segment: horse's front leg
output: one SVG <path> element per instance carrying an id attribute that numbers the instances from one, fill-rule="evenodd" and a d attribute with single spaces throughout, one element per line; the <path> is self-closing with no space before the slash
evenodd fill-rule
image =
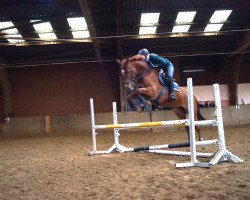
<path id="1" fill-rule="evenodd" d="M 140 93 L 137 91 L 136 91 L 132 93 L 127 96 L 127 100 L 130 106 L 133 111 L 141 112 L 142 110 L 142 109 L 136 106 L 135 103 L 134 104 L 132 100 L 140 98 L 139 97 Z"/>
<path id="2" fill-rule="evenodd" d="M 138 92 L 145 97 L 147 98 L 145 99 L 152 99 L 153 97 L 153 93 L 154 95 L 153 90 L 151 87 L 140 87 L 142 88 L 138 88 Z M 147 106 L 152 106 L 151 102 L 148 100 L 145 101 L 147 102 L 143 103 Z"/>

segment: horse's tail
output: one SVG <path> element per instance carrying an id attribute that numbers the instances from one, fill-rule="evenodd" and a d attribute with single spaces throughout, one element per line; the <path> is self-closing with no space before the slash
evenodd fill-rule
<path id="1" fill-rule="evenodd" d="M 197 109 L 197 116 L 198 120 L 206 120 L 202 115 L 200 109 L 198 100 L 195 98 Z"/>

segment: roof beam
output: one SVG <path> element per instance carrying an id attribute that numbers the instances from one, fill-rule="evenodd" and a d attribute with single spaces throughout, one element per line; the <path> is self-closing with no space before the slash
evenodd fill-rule
<path id="1" fill-rule="evenodd" d="M 89 8 L 88 1 L 86 0 L 78 0 L 80 6 L 81 12 L 82 10 L 83 16 L 84 16 L 89 30 L 90 36 L 91 37 L 95 37 L 92 40 L 92 42 L 97 58 L 99 61 L 102 60 L 102 57 L 99 44 L 97 39 L 95 38 L 96 36 L 96 32 L 91 15 L 91 12 Z"/>
<path id="2" fill-rule="evenodd" d="M 232 56 L 236 54 L 236 53 L 243 52 L 250 46 L 250 31 L 246 31 L 248 32 L 244 32 L 239 39 L 237 44 L 237 48 L 234 53 L 229 56 Z"/>
<path id="3" fill-rule="evenodd" d="M 250 2 L 247 3 L 247 5 L 224 6 L 220 6 L 202 7 L 196 7 L 192 4 L 188 5 L 190 6 L 176 7 L 169 7 L 163 8 L 165 7 L 158 8 L 154 8 L 139 10 L 141 9 L 131 10 L 133 9 L 127 10 L 122 10 L 121 14 L 124 15 L 139 14 L 149 12 L 151 13 L 156 12 L 177 12 L 190 10 L 201 11 L 201 12 L 219 10 L 217 9 L 224 10 L 230 10 L 232 9 L 236 11 L 247 11 L 249 10 Z M 236 4 L 238 4 L 237 2 Z"/>
<path id="4" fill-rule="evenodd" d="M 163 38 L 180 37 L 201 37 L 216 36 L 229 35 L 233 35 L 234 33 L 234 32 L 225 32 L 222 31 L 218 32 L 196 32 L 178 33 L 174 33 L 170 32 L 164 33 L 153 34 L 137 35 L 130 35 L 124 36 L 121 38 L 126 39 L 148 39 Z M 237 34 L 237 32 L 235 32 L 235 34 Z"/>
<path id="5" fill-rule="evenodd" d="M 36 45 L 44 45 L 53 44 L 70 43 L 90 43 L 91 41 L 92 40 L 88 38 L 80 39 L 51 39 L 35 38 L 21 37 L 23 38 L 16 37 L 0 36 L 0 39 L 22 39 L 30 42 L 19 43 L 17 44 L 10 43 L 0 44 L 0 46 L 14 46 L 12 45 L 19 46 Z"/>
<path id="6" fill-rule="evenodd" d="M 165 23 L 159 22 L 154 24 L 154 26 L 161 27 L 172 27 L 176 25 L 195 25 L 204 26 L 208 24 L 221 24 L 221 22 L 214 22 L 210 23 L 209 21 L 197 21 L 195 22 L 185 22 L 181 23 L 171 22 Z M 228 25 L 234 24 L 236 26 L 243 23 L 246 24 L 250 21 L 248 20 L 228 20 L 224 22 L 223 23 L 223 24 Z M 125 30 L 128 29 L 141 27 L 141 24 L 139 23 L 126 23 L 128 24 L 124 24 L 120 27 L 123 31 L 124 28 Z M 105 25 L 100 25 L 95 27 L 97 28 L 104 29 L 113 29 L 115 25 L 111 24 L 107 27 L 106 23 Z M 150 24 L 146 25 L 146 24 L 142 26 L 145 27 L 149 26 L 150 27 L 153 25 L 151 24 Z"/>

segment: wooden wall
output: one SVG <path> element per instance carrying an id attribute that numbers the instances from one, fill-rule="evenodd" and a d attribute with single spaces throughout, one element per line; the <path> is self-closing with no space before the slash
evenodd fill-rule
<path id="1" fill-rule="evenodd" d="M 5 119 L 4 118 L 4 92 L 2 82 L 0 79 L 0 124 L 4 123 Z"/>
<path id="2" fill-rule="evenodd" d="M 89 113 L 89 98 L 93 97 L 96 103 L 96 112 L 106 112 L 110 111 L 110 106 L 113 101 L 120 102 L 119 97 L 119 67 L 114 63 L 106 63 L 101 65 L 90 63 L 79 63 L 77 64 L 51 65 L 36 67 L 14 68 L 10 68 L 8 69 L 12 90 L 12 102 L 13 116 L 17 117 L 51 115 L 61 115 L 84 114 Z"/>
<path id="3" fill-rule="evenodd" d="M 47 121 L 45 116 L 41 117 L 20 117 L 10 118 L 10 121 L 3 124 L 0 130 L 0 138 L 8 137 L 39 136 L 69 135 L 82 134 L 91 135 L 90 118 L 90 114 L 83 115 L 59 116 L 47 116 L 48 120 Z M 121 123 L 147 122 L 154 121 L 159 121 L 176 120 L 177 118 L 172 110 L 166 110 L 162 111 L 155 111 L 138 113 L 134 112 L 118 112 L 118 122 Z M 233 106 L 226 107 L 222 108 L 223 118 L 224 125 L 237 125 L 250 124 L 250 106 L 248 105 L 246 106 L 241 106 L 239 110 Z M 108 113 L 101 113 L 95 114 L 95 121 L 97 125 L 106 124 L 113 124 L 112 113 Z M 212 115 L 216 109 L 211 107 L 212 108 L 202 108 L 201 111 L 203 115 L 206 119 L 215 119 Z M 156 127 L 151 129 L 154 132 L 171 131 L 176 130 L 175 127 L 158 128 Z M 128 132 L 141 130 L 143 129 L 129 129 Z M 103 130 L 96 131 L 101 134 L 107 131 Z M 179 130 L 185 128 L 177 128 Z M 147 130 L 151 130 L 149 127 Z M 110 129 L 109 132 L 113 132 Z"/>

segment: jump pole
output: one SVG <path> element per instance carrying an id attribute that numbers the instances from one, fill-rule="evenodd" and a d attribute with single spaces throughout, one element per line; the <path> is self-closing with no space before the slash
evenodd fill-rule
<path id="1" fill-rule="evenodd" d="M 132 123 L 124 124 L 118 124 L 117 109 L 116 102 L 113 102 L 112 106 L 113 108 L 113 124 L 105 125 L 95 125 L 94 108 L 94 103 L 92 97 L 90 100 L 91 123 L 92 129 L 92 134 L 93 150 L 89 152 L 89 155 L 107 154 L 114 151 L 122 153 L 125 152 L 142 151 L 144 152 L 155 153 L 171 155 L 190 156 L 190 152 L 181 151 L 159 150 L 163 148 L 171 148 L 190 147 L 190 144 L 184 143 L 157 145 L 145 147 L 128 148 L 124 146 L 119 143 L 119 137 L 120 135 L 119 130 L 122 129 L 144 128 L 153 127 L 167 127 L 174 126 L 172 127 L 188 126 L 189 121 L 188 119 L 180 120 L 163 121 L 153 122 Z M 98 129 L 114 129 L 114 144 L 107 150 L 97 150 L 96 145 L 96 137 Z M 209 140 L 207 141 L 202 141 L 196 142 L 196 145 L 203 145 L 201 146 L 212 144 L 216 144 L 218 140 Z M 214 124 L 216 120 L 207 120 L 199 124 L 204 126 Z M 214 154 L 210 153 L 198 153 L 197 156 L 200 157 L 210 157 Z"/>
<path id="2" fill-rule="evenodd" d="M 94 111 L 94 107 L 93 98 L 91 98 L 90 101 L 90 106 L 91 122 L 92 137 L 93 151 L 93 152 L 97 151 L 96 146 L 96 134 L 94 126 L 95 128 L 95 122 Z"/>
<path id="3" fill-rule="evenodd" d="M 186 167 L 195 167 L 193 166 L 210 168 L 211 166 L 223 161 L 232 161 L 236 163 L 243 162 L 243 160 L 242 160 L 236 156 L 226 149 L 224 131 L 222 112 L 221 106 L 221 102 L 219 86 L 218 84 L 213 84 L 215 103 L 215 110 L 216 122 L 215 126 L 217 126 L 218 132 L 217 130 L 219 150 L 210 161 L 209 163 L 205 163 L 199 162 L 196 158 L 195 142 L 195 126 L 193 123 L 194 121 L 193 116 L 194 112 L 193 105 L 193 92 L 192 79 L 188 77 L 187 87 L 188 85 L 188 90 L 189 118 L 190 122 L 189 126 L 190 138 L 190 146 L 191 158 L 191 162 L 187 163 L 177 163 L 176 166 L 177 168 Z M 199 125 L 198 121 L 196 125 Z"/>
<path id="4" fill-rule="evenodd" d="M 218 84 L 214 84 L 213 87 L 214 91 L 215 105 L 215 113 L 218 130 L 218 139 L 219 149 L 218 151 L 213 158 L 209 163 L 212 165 L 214 165 L 218 163 L 218 162 L 227 161 L 231 161 L 237 163 L 243 162 L 244 161 L 226 149 L 225 139 L 224 132 L 223 120 L 222 113 L 220 95 L 220 91 L 219 86 Z"/>
<path id="5" fill-rule="evenodd" d="M 212 120 L 194 121 L 193 104 L 193 96 L 192 79 L 190 78 L 187 83 L 189 96 L 188 95 L 190 113 L 189 114 L 189 119 L 183 120 L 162 121 L 156 122 L 129 123 L 127 124 L 118 124 L 117 115 L 116 103 L 113 101 L 113 118 L 114 124 L 104 125 L 95 125 L 94 114 L 94 110 L 93 99 L 90 99 L 91 122 L 92 130 L 93 151 L 89 152 L 89 155 L 103 154 L 110 153 L 113 151 L 124 152 L 140 151 L 154 153 L 166 154 L 186 156 L 191 156 L 191 162 L 187 163 L 180 163 L 176 164 L 176 167 L 192 167 L 190 166 L 204 167 L 208 168 L 218 163 L 218 162 L 230 160 L 234 162 L 244 162 L 242 160 L 227 150 L 225 145 L 225 141 L 223 125 L 221 106 L 220 98 L 219 85 L 215 84 L 213 85 L 214 89 L 215 101 L 216 109 L 215 113 L 216 119 Z M 187 143 L 185 143 L 158 145 L 143 147 L 127 148 L 123 146 L 119 143 L 119 130 L 122 129 L 140 128 L 155 127 L 155 126 L 159 127 L 172 126 L 189 126 L 190 132 L 190 136 L 191 142 L 185 147 L 190 146 L 190 152 L 176 151 L 160 150 L 158 149 L 165 148 L 178 148 Z M 106 151 L 96 151 L 96 129 L 114 129 L 114 136 L 115 144 Z M 218 127 L 218 139 L 214 140 L 199 141 L 195 141 L 195 125 L 205 126 L 206 125 L 212 125 Z M 215 154 L 209 153 L 202 153 L 196 152 L 196 145 L 209 145 L 212 144 L 219 144 L 219 150 L 212 159 L 209 163 L 198 162 L 197 157 L 211 157 Z M 177 145 L 179 147 L 172 147 Z"/>
<path id="6" fill-rule="evenodd" d="M 193 87 L 192 78 L 188 78 L 187 80 L 188 98 L 188 105 L 189 123 L 189 130 L 190 146 L 191 162 L 185 163 L 178 163 L 176 164 L 176 168 L 187 167 L 192 167 L 196 166 L 197 167 L 201 167 L 210 168 L 211 166 L 211 164 L 210 163 L 206 163 L 200 162 L 197 160 L 196 143 L 195 134 L 195 130 L 194 111 L 194 104 Z"/>

